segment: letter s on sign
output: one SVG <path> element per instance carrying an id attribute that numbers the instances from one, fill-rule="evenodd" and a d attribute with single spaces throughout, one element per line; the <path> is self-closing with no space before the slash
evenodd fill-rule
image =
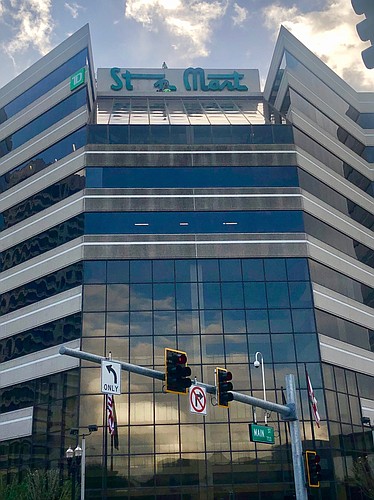
<path id="1" fill-rule="evenodd" d="M 112 67 L 114 68 L 111 68 L 110 73 L 111 76 L 116 83 L 116 85 L 112 84 L 111 87 L 112 90 L 117 91 L 121 90 L 123 86 L 123 83 L 118 74 L 120 72 L 120 68 L 116 67 Z"/>

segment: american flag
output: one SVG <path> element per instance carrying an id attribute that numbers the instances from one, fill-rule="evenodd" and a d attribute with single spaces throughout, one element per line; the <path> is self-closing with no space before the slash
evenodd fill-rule
<path id="1" fill-rule="evenodd" d="M 307 383 L 308 387 L 308 392 L 309 398 L 311 405 L 315 422 L 316 422 L 318 428 L 320 428 L 320 424 L 319 423 L 321 419 L 318 410 L 317 403 L 318 403 L 316 398 L 314 394 L 314 392 L 308 372 L 306 372 Z"/>
<path id="2" fill-rule="evenodd" d="M 117 422 L 115 406 L 114 401 L 114 397 L 112 394 L 108 394 L 107 397 L 107 415 L 108 427 L 108 431 L 111 436 L 113 440 L 114 447 L 118 450 L 119 447 L 118 436 Z"/>

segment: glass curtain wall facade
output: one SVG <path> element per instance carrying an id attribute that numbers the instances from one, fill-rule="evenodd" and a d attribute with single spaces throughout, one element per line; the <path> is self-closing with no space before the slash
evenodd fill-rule
<path id="1" fill-rule="evenodd" d="M 61 345 L 163 371 L 165 347 L 186 351 L 193 378 L 214 385 L 214 367 L 224 367 L 232 371 L 234 390 L 263 398 L 261 371 L 253 366 L 256 351 L 264 356 L 267 399 L 283 404 L 286 373 L 295 374 L 303 450 L 317 450 L 321 458 L 322 482 L 312 496 L 321 499 L 366 499 L 349 481 L 354 462 L 373 457 L 373 438 L 366 421 L 374 418 L 373 256 L 372 149 L 370 126 L 374 110 L 374 96 L 363 104 L 359 96 L 283 28 L 280 34 L 264 92 L 206 91 L 207 85 L 190 93 L 150 91 L 113 95 L 118 88 L 103 90 L 103 79 L 95 84 L 88 28 L 83 28 L 28 70 L 29 84 L 22 86 L 22 76 L 0 91 L 0 234 L 1 244 L 0 359 L 1 427 L 5 430 L 0 438 L 0 473 L 9 483 L 14 476 L 21 479 L 28 468 L 59 468 L 61 480 L 67 479 L 65 449 L 80 442 L 69 434 L 71 427 L 99 426 L 87 440 L 86 498 L 191 499 L 285 499 L 294 494 L 289 428 L 274 412 L 267 417 L 275 432 L 275 445 L 251 443 L 248 426 L 254 419 L 253 408 L 233 401 L 227 411 L 208 398 L 207 417 L 190 413 L 188 397 L 164 393 L 162 382 L 133 374 L 122 373 L 122 394 L 115 397 L 119 444 L 117 449 L 108 434 L 105 400 L 101 393 L 99 365 L 58 354 Z M 314 422 L 308 401 L 306 371 L 311 378 L 321 418 L 319 429 Z M 70 77 L 85 68 L 85 79 L 75 89 Z M 150 80 L 146 69 L 137 71 L 138 78 Z M 264 423 L 264 411 L 257 409 L 257 422 Z"/>
<path id="2" fill-rule="evenodd" d="M 77 200 L 84 186 L 83 149 L 86 143 L 86 126 L 94 103 L 93 70 L 88 26 L 87 25 L 0 90 L 0 270 L 1 274 L 0 351 L 0 471 L 2 485 L 23 478 L 28 469 L 62 469 L 64 453 L 70 442 L 69 430 L 79 424 L 79 391 L 80 377 L 79 364 L 63 358 L 57 353 L 61 343 L 79 348 L 82 330 L 81 293 L 83 278 L 83 262 L 78 258 L 66 257 L 66 245 L 84 235 L 83 219 Z M 82 77 L 81 83 L 74 89 L 71 84 L 71 77 L 78 72 Z"/>

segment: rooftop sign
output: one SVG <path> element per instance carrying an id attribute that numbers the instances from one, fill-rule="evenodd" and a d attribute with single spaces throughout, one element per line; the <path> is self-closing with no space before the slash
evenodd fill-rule
<path id="1" fill-rule="evenodd" d="M 195 68 L 190 67 L 184 70 L 180 69 L 164 69 L 160 70 L 144 69 L 123 69 L 115 67 L 110 69 L 104 68 L 98 69 L 98 96 L 151 95 L 156 92 L 169 93 L 176 95 L 216 94 L 244 95 L 260 93 L 259 75 L 258 70 L 205 70 L 199 67 Z"/>

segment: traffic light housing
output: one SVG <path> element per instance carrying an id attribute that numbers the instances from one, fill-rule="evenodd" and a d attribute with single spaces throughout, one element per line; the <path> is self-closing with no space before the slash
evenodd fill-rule
<path id="1" fill-rule="evenodd" d="M 191 374 L 191 368 L 187 366 L 187 355 L 185 352 L 173 349 L 167 348 L 165 350 L 165 370 L 166 392 L 186 395 L 189 387 L 191 386 L 192 382 L 190 378 L 188 378 Z"/>
<path id="2" fill-rule="evenodd" d="M 356 29 L 359 36 L 362 41 L 369 41 L 374 42 L 374 4 L 373 0 L 351 0 L 352 6 L 356 14 L 359 15 L 365 14 L 366 18 L 357 24 Z M 366 49 L 361 53 L 363 61 L 367 69 L 374 69 L 374 45 Z"/>
<path id="3" fill-rule="evenodd" d="M 306 460 L 307 478 L 309 487 L 316 488 L 320 487 L 320 482 L 321 474 L 320 457 L 315 451 L 308 450 L 306 453 Z"/>
<path id="4" fill-rule="evenodd" d="M 218 406 L 229 408 L 229 402 L 233 400 L 233 395 L 229 391 L 233 391 L 233 385 L 231 381 L 232 379 L 232 373 L 225 369 L 217 367 L 215 370 L 216 385 L 217 391 L 217 400 Z"/>

